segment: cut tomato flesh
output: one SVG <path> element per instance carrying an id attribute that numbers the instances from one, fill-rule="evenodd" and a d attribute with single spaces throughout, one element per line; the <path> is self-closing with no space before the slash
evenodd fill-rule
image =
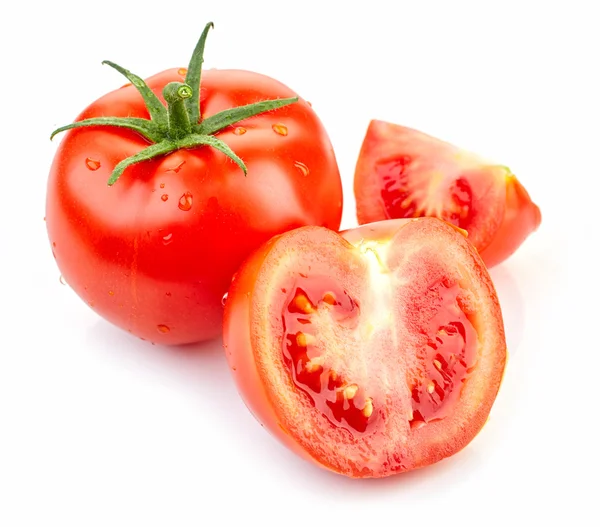
<path id="1" fill-rule="evenodd" d="M 327 318 L 327 323 L 346 328 L 356 327 L 360 313 L 358 302 L 329 277 L 308 277 L 299 279 L 297 285 L 293 290 L 293 295 L 283 313 L 283 326 L 286 332 L 283 348 L 286 363 L 298 388 L 305 391 L 316 408 L 320 411 L 336 426 L 348 427 L 352 432 L 365 432 L 373 411 L 372 400 L 359 389 L 359 386 L 336 371 L 327 360 L 327 342 L 318 342 L 313 331 L 319 332 L 313 321 L 313 317 Z"/>
<path id="2" fill-rule="evenodd" d="M 442 221 L 433 218 L 387 221 L 339 234 L 317 227 L 299 229 L 281 236 L 268 249 L 266 254 L 256 256 L 259 268 L 243 269 L 230 290 L 226 310 L 225 342 L 234 371 L 245 370 L 238 378 L 247 402 L 257 417 L 301 454 L 337 472 L 354 477 L 380 477 L 431 464 L 463 448 L 483 426 L 497 392 L 504 367 L 505 345 L 501 314 L 493 286 L 481 259 L 461 233 Z M 238 281 L 252 293 L 243 295 L 250 329 L 250 355 L 244 353 L 231 316 L 226 314 L 237 296 Z M 260 395 L 247 388 L 249 371 L 255 372 Z"/>
<path id="3" fill-rule="evenodd" d="M 473 220 L 473 199 L 471 185 L 465 177 L 450 179 L 439 171 L 429 173 L 411 169 L 411 156 L 401 155 L 396 159 L 377 163 L 375 170 L 380 180 L 380 194 L 387 219 L 401 218 L 411 218 L 425 216 L 435 216 L 466 230 L 470 227 Z"/>
<path id="4" fill-rule="evenodd" d="M 477 336 L 475 328 L 466 315 L 457 304 L 459 286 L 440 283 L 433 286 L 439 295 L 439 309 L 431 318 L 427 327 L 423 329 L 427 337 L 426 347 L 416 354 L 420 360 L 418 366 L 411 372 L 414 376 L 410 379 L 413 414 L 411 426 L 421 426 L 431 420 L 445 418 L 459 396 L 462 384 L 466 382 L 477 360 Z"/>

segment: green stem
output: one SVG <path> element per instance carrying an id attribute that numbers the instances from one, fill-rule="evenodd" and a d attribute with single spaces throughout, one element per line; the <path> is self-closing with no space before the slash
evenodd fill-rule
<path id="1" fill-rule="evenodd" d="M 163 94 L 168 106 L 168 136 L 174 140 L 180 139 L 190 134 L 192 131 L 189 114 L 185 102 L 188 99 L 193 96 L 193 90 L 189 85 L 178 82 L 171 82 L 164 87 Z"/>

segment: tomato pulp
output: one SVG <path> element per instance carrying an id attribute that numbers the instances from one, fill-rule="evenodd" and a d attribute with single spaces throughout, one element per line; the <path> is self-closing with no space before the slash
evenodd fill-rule
<path id="1" fill-rule="evenodd" d="M 409 220 L 391 220 L 367 225 L 339 234 L 320 227 L 303 227 L 274 238 L 250 257 L 234 277 L 225 307 L 224 344 L 228 360 L 242 396 L 258 420 L 295 452 L 321 466 L 350 477 L 383 477 L 431 464 L 458 452 L 473 439 L 485 422 L 499 388 L 506 360 L 506 346 L 501 312 L 491 278 L 475 249 L 457 229 L 434 217 Z"/>

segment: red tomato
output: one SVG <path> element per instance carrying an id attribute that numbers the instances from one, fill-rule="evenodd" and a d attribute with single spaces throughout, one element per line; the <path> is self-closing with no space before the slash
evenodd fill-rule
<path id="1" fill-rule="evenodd" d="M 354 185 L 358 222 L 362 224 L 393 218 L 407 218 L 425 216 L 437 216 L 467 231 L 471 242 L 475 245 L 488 267 L 498 264 L 516 251 L 529 234 L 537 229 L 541 221 L 540 210 L 531 200 L 526 190 L 507 167 L 491 165 L 473 154 L 415 130 L 374 119 L 369 125 L 356 166 Z"/>
<path id="2" fill-rule="evenodd" d="M 46 222 L 56 261 L 67 283 L 102 317 L 139 337 L 163 344 L 182 344 L 211 338 L 221 334 L 222 300 L 235 270 L 248 253 L 276 234 L 304 225 L 318 225 L 339 229 L 342 207 L 342 190 L 336 159 L 324 127 L 308 103 L 301 99 L 296 103 L 248 118 L 209 135 L 219 140 L 244 162 L 248 176 L 222 150 L 222 143 L 187 147 L 183 137 L 184 148 L 129 166 L 114 185 L 106 185 L 117 164 L 147 148 L 152 142 L 135 131 L 115 126 L 91 126 L 68 130 L 56 154 L 48 180 Z M 277 80 L 250 71 L 209 70 L 203 73 L 200 100 L 202 123 L 192 130 L 193 139 L 206 131 L 199 128 L 221 111 L 270 99 L 292 98 L 297 94 Z M 77 121 L 105 116 L 149 118 L 149 111 L 135 86 L 130 84 L 101 97 L 82 112 Z M 186 68 L 167 70 L 147 79 L 148 88 L 165 104 L 163 90 L 170 82 L 186 80 Z M 165 128 L 167 146 L 174 144 L 174 134 Z M 189 96 L 189 88 L 185 88 L 182 96 Z M 142 79 L 132 78 L 139 85 Z"/>
<path id="3" fill-rule="evenodd" d="M 484 425 L 500 385 L 507 356 L 502 316 L 495 290 L 485 266 L 475 249 L 456 228 L 434 217 L 409 220 L 391 220 L 368 225 L 340 234 L 318 227 L 305 227 L 280 235 L 255 252 L 235 275 L 227 299 L 224 322 L 224 346 L 238 388 L 252 412 L 276 437 L 298 454 L 323 467 L 350 477 L 382 477 L 428 465 L 454 454 L 468 444 Z"/>

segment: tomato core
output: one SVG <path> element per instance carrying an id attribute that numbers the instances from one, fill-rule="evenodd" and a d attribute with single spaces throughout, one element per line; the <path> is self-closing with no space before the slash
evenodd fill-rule
<path id="1" fill-rule="evenodd" d="M 381 189 L 380 194 L 387 218 L 408 218 L 426 216 L 436 216 L 465 230 L 470 226 L 473 214 L 472 203 L 472 189 L 466 178 L 460 176 L 449 185 L 442 174 L 430 174 L 430 178 L 425 181 L 414 181 L 415 173 L 410 174 L 410 165 L 413 161 L 410 156 L 403 155 L 393 160 L 377 164 L 377 172 L 381 182 Z M 447 194 L 452 200 L 447 200 Z"/>

